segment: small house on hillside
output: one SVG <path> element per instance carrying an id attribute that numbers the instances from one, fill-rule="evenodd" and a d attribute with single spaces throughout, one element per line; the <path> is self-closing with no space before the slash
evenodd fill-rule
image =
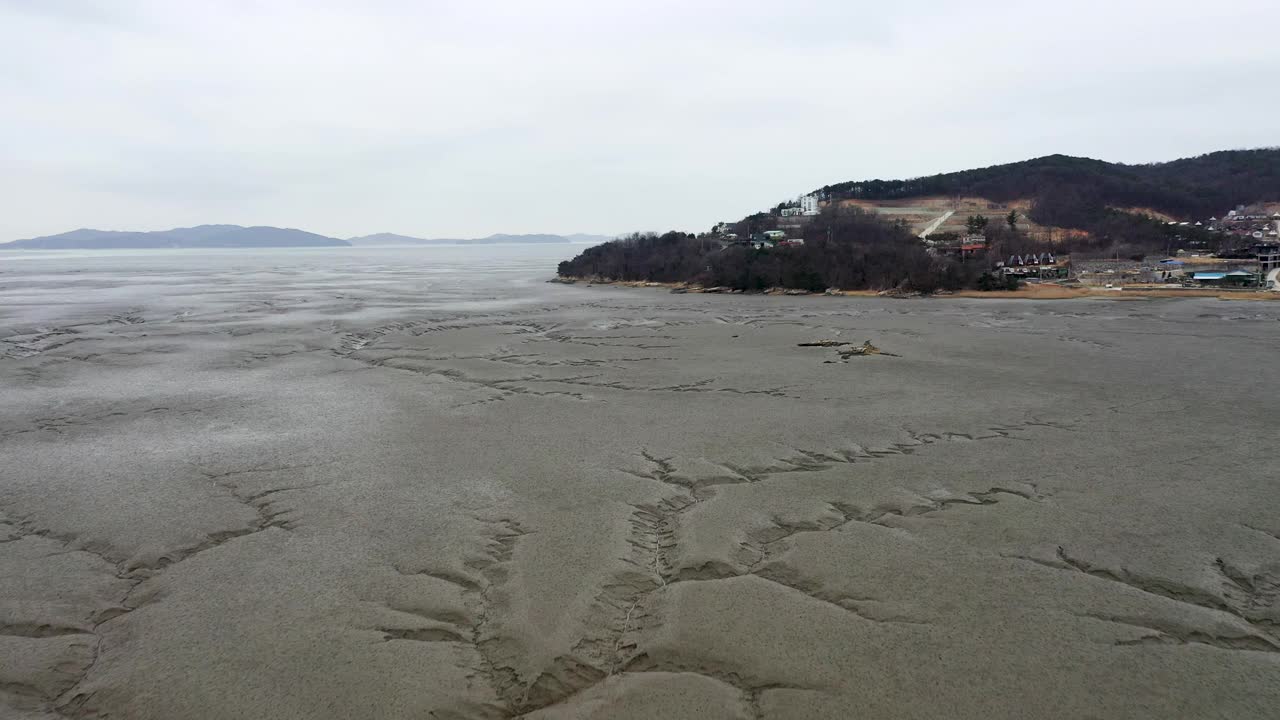
<path id="1" fill-rule="evenodd" d="M 941 245 L 931 249 L 931 252 L 938 255 L 954 257 L 965 260 L 986 252 L 988 248 L 985 242 L 963 242 L 959 244 L 945 245 Z"/>

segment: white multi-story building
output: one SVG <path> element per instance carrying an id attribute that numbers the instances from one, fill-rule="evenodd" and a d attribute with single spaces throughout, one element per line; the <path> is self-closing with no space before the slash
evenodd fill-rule
<path id="1" fill-rule="evenodd" d="M 819 203 L 820 199 L 817 193 L 802 196 L 796 201 L 796 205 L 782 209 L 780 214 L 784 217 L 801 216 L 814 216 L 819 214 Z"/>

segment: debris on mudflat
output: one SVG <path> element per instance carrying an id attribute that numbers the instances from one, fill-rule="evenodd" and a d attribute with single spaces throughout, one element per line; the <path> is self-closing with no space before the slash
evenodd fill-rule
<path id="1" fill-rule="evenodd" d="M 840 349 L 837 351 L 844 360 L 855 356 L 876 355 L 883 355 L 895 357 L 900 357 L 899 355 L 885 352 L 875 346 L 868 340 L 861 345 L 857 346 Z"/>
<path id="2" fill-rule="evenodd" d="M 849 342 L 828 339 L 798 343 L 798 347 L 815 347 L 836 348 L 840 357 L 839 361 L 831 360 L 824 361 L 824 363 L 846 362 L 850 357 L 872 355 L 882 355 L 894 357 L 900 357 L 900 355 L 883 351 L 868 340 L 860 345 L 855 345 Z"/>
<path id="3" fill-rule="evenodd" d="M 819 340 L 821 341 L 806 342 L 798 343 L 798 347 L 838 347 L 850 345 L 852 343 L 833 340 Z"/>

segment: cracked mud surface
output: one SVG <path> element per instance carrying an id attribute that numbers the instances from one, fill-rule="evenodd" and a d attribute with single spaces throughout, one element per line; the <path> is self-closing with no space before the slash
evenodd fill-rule
<path id="1" fill-rule="evenodd" d="M 1209 300 L 1051 302 L 671 295 L 653 291 L 543 284 L 563 248 L 484 248 L 480 260 L 452 249 L 24 257 L 0 267 L 0 717 L 30 719 L 432 718 L 454 720 L 629 718 L 1270 718 L 1280 704 L 1280 473 L 1270 449 L 1276 426 L 1280 308 Z M 894 353 L 832 365 L 829 351 L 796 345 L 822 339 L 873 343 Z"/>

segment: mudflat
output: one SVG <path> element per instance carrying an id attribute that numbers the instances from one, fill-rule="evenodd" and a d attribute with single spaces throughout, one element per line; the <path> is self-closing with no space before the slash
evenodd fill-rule
<path id="1" fill-rule="evenodd" d="M 1280 305 L 1195 299 L 1122 302 L 671 295 L 644 289 L 546 285 L 561 248 L 487 248 L 10 256 L 0 259 L 0 702 L 2 718 L 274 719 L 447 718 L 1268 718 L 1280 707 L 1280 478 L 1275 456 Z M 837 347 L 799 347 L 818 340 L 872 344 L 889 354 L 842 357 Z"/>

